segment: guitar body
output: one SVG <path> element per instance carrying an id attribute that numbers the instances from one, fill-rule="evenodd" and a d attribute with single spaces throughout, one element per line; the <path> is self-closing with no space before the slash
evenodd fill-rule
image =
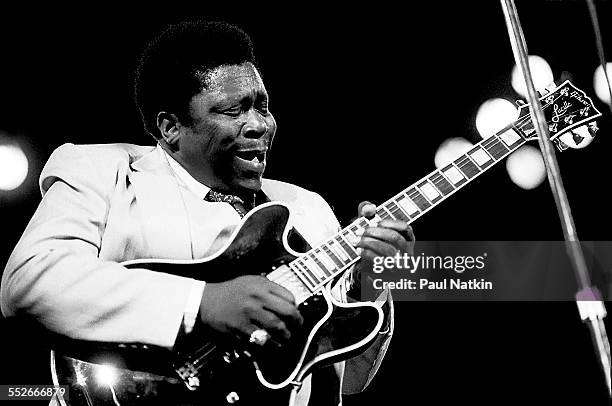
<path id="1" fill-rule="evenodd" d="M 213 331 L 195 330 L 178 345 L 180 352 L 173 352 L 136 343 L 121 344 L 72 342 L 57 348 L 50 356 L 55 384 L 69 385 L 68 405 L 107 404 L 118 404 L 243 405 L 259 404 L 276 405 L 288 405 L 291 388 L 300 386 L 302 381 L 317 367 L 344 360 L 363 352 L 374 340 L 382 325 L 383 314 L 379 306 L 372 303 L 340 303 L 330 295 L 331 281 L 297 306 L 305 320 L 302 327 L 292 335 L 290 343 L 280 348 L 270 343 L 260 347 L 216 336 Z M 265 274 L 283 267 L 299 254 L 289 247 L 288 240 L 292 229 L 289 225 L 289 209 L 283 203 L 266 203 L 251 211 L 236 229 L 225 248 L 215 255 L 201 260 L 185 261 L 142 260 L 123 263 L 128 267 L 140 267 L 211 282 L 222 282 L 247 274 Z M 106 368 L 102 364 L 113 364 L 111 382 L 104 382 Z"/>

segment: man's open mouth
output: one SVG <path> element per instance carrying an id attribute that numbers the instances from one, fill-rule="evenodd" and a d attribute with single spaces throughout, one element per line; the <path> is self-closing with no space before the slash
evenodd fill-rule
<path id="1" fill-rule="evenodd" d="M 234 154 L 240 159 L 254 163 L 259 163 L 265 161 L 266 151 L 256 150 L 251 150 L 249 151 L 238 151 Z"/>

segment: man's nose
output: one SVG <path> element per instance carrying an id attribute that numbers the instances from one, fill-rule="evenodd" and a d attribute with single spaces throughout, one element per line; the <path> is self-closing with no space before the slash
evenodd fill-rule
<path id="1" fill-rule="evenodd" d="M 251 110 L 249 114 L 248 120 L 244 128 L 244 136 L 248 138 L 259 138 L 263 136 L 267 132 L 268 128 L 267 124 L 264 118 L 257 111 Z"/>

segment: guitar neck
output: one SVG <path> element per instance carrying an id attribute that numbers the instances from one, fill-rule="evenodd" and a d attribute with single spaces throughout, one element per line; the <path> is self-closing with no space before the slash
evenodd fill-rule
<path id="1" fill-rule="evenodd" d="M 510 126 L 498 133 L 481 141 L 475 145 L 467 152 L 461 155 L 452 162 L 440 169 L 434 171 L 402 191 L 384 203 L 377 207 L 376 214 L 379 219 L 399 219 L 411 223 L 442 202 L 517 149 L 526 142 L 520 130 L 514 126 Z"/>
<path id="2" fill-rule="evenodd" d="M 386 219 L 397 219 L 411 223 L 426 213 L 517 149 L 526 142 L 519 127 L 515 124 L 481 141 L 468 151 L 444 167 L 434 171 L 377 207 L 374 222 Z M 372 221 L 361 217 L 339 232 L 335 236 L 289 263 L 289 268 L 305 288 L 298 291 L 296 298 L 300 303 L 315 293 L 359 259 L 359 255 L 352 244 L 359 239 L 360 231 L 369 226 Z M 287 278 L 274 277 L 280 281 Z M 289 276 L 295 283 L 295 278 Z"/>

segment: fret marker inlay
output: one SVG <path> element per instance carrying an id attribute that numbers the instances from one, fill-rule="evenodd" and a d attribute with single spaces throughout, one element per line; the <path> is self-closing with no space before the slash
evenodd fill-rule
<path id="1" fill-rule="evenodd" d="M 403 197 L 399 200 L 397 200 L 397 204 L 407 212 L 411 216 L 419 212 L 419 210 L 417 206 L 409 199 L 405 197 Z"/>
<path id="2" fill-rule="evenodd" d="M 499 137 L 506 145 L 510 147 L 512 146 L 522 139 L 521 136 L 512 129 L 510 129 L 499 135 Z"/>
<path id="3" fill-rule="evenodd" d="M 478 165 L 482 167 L 485 163 L 490 162 L 491 158 L 484 150 L 479 148 L 479 149 L 470 154 L 472 158 Z"/>
<path id="4" fill-rule="evenodd" d="M 443 172 L 446 177 L 454 184 L 457 184 L 464 180 L 465 180 L 465 178 L 457 168 L 453 166 L 450 167 Z"/>
<path id="5" fill-rule="evenodd" d="M 350 260 L 348 256 L 339 244 L 334 240 L 329 245 L 332 250 L 341 260 L 346 262 Z"/>
<path id="6" fill-rule="evenodd" d="M 425 183 L 425 184 L 419 186 L 419 187 L 425 196 L 431 201 L 435 201 L 440 195 L 440 194 L 434 186 L 429 183 Z"/>

